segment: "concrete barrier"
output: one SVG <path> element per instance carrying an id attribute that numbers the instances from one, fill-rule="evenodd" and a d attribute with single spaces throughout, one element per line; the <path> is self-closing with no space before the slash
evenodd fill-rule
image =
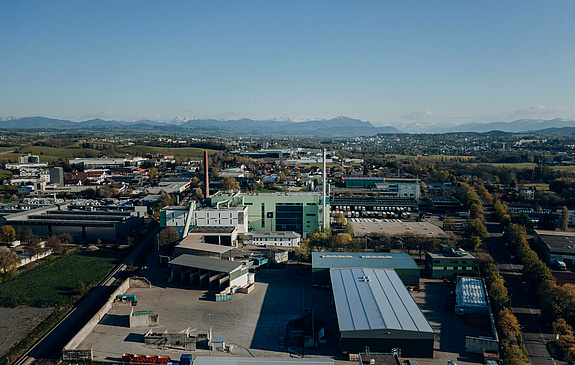
<path id="1" fill-rule="evenodd" d="M 466 352 L 482 354 L 484 353 L 484 351 L 495 353 L 498 353 L 499 349 L 499 343 L 497 340 L 478 337 L 474 337 L 466 336 L 465 341 L 465 350 Z"/>
<path id="2" fill-rule="evenodd" d="M 112 294 L 106 303 L 84 326 L 66 345 L 63 350 L 63 359 L 66 360 L 72 350 L 81 350 L 77 348 L 80 344 L 96 326 L 99 322 L 104 316 L 111 308 L 117 295 L 126 293 L 130 287 L 130 283 L 129 279 L 123 282 Z"/>

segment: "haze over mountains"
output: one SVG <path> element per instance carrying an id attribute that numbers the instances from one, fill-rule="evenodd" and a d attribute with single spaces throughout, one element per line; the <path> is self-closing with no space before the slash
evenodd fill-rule
<path id="1" fill-rule="evenodd" d="M 140 120 L 132 122 L 112 120 L 93 119 L 79 122 L 41 117 L 3 118 L 0 122 L 0 128 L 7 129 L 44 129 L 98 131 L 164 132 L 175 133 L 195 133 L 201 135 L 219 136 L 272 137 L 348 137 L 371 136 L 379 134 L 472 132 L 481 133 L 493 131 L 500 131 L 514 133 L 536 132 L 541 133 L 575 133 L 575 120 L 557 118 L 549 120 L 537 119 L 522 119 L 510 122 L 476 123 L 462 124 L 457 126 L 427 125 L 412 124 L 403 126 L 399 129 L 393 126 L 378 127 L 369 122 L 342 116 L 330 119 L 324 119 L 300 122 L 295 122 L 285 118 L 270 120 L 254 120 L 246 118 L 235 120 L 191 119 L 179 117 L 165 122 L 149 120 Z"/>

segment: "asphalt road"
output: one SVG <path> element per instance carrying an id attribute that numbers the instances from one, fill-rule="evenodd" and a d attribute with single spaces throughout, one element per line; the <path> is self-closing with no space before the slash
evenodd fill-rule
<path id="1" fill-rule="evenodd" d="M 61 352 L 63 348 L 84 325 L 102 306 L 115 289 L 112 285 L 116 279 L 121 279 L 125 277 L 125 270 L 134 260 L 146 246 L 160 230 L 159 226 L 152 230 L 126 258 L 123 262 L 116 267 L 99 285 L 91 290 L 66 317 L 45 336 L 31 348 L 28 352 L 15 362 L 15 365 L 29 365 L 38 359 L 57 359 L 61 357 Z"/>
<path id="2" fill-rule="evenodd" d="M 525 347 L 531 364 L 551 365 L 564 364 L 568 363 L 555 360 L 550 356 L 545 343 L 555 340 L 551 331 L 549 326 L 541 326 L 537 318 L 540 311 L 536 304 L 532 303 L 527 292 L 529 290 L 522 283 L 521 279 L 523 267 L 521 264 L 511 261 L 509 250 L 505 247 L 502 230 L 493 213 L 492 206 L 483 205 L 486 221 L 486 225 L 489 235 L 488 244 L 489 252 L 496 262 L 501 273 L 506 282 L 511 299 L 511 308 L 518 320 L 522 328 L 522 335 Z"/>

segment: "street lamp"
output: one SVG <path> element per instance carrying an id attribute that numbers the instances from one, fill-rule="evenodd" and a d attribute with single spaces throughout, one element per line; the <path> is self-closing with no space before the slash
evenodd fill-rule
<path id="1" fill-rule="evenodd" d="M 208 336 L 208 344 L 209 356 L 211 356 L 211 331 L 212 333 L 211 324 L 211 314 L 208 314 L 208 321 L 209 325 Z"/>

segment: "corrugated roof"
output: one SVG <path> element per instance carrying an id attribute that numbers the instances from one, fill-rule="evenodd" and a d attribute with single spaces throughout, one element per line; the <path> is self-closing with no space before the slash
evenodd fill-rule
<path id="1" fill-rule="evenodd" d="M 362 269 L 331 269 L 330 273 L 339 327 L 340 331 L 371 330 L 392 329 L 396 330 L 426 332 L 433 333 L 433 330 L 395 271 L 366 268 Z"/>
<path id="2" fill-rule="evenodd" d="M 215 271 L 227 273 L 231 273 L 242 266 L 243 263 L 224 260 L 215 259 L 199 256 L 190 255 L 186 254 L 183 254 L 172 260 L 168 262 L 169 264 L 187 267 L 197 268 L 202 269 Z"/>
<path id="3" fill-rule="evenodd" d="M 319 364 L 332 365 L 335 363 L 332 359 L 318 358 L 276 358 L 254 357 L 212 357 L 200 356 L 195 358 L 193 365 L 214 365 L 218 364 L 235 365 L 268 364 L 282 364 L 315 365 Z"/>
<path id="4" fill-rule="evenodd" d="M 312 252 L 312 267 L 314 268 L 367 268 L 390 269 L 418 269 L 417 265 L 411 256 L 406 253 L 384 253 L 380 252 L 376 253 L 354 252 Z"/>

